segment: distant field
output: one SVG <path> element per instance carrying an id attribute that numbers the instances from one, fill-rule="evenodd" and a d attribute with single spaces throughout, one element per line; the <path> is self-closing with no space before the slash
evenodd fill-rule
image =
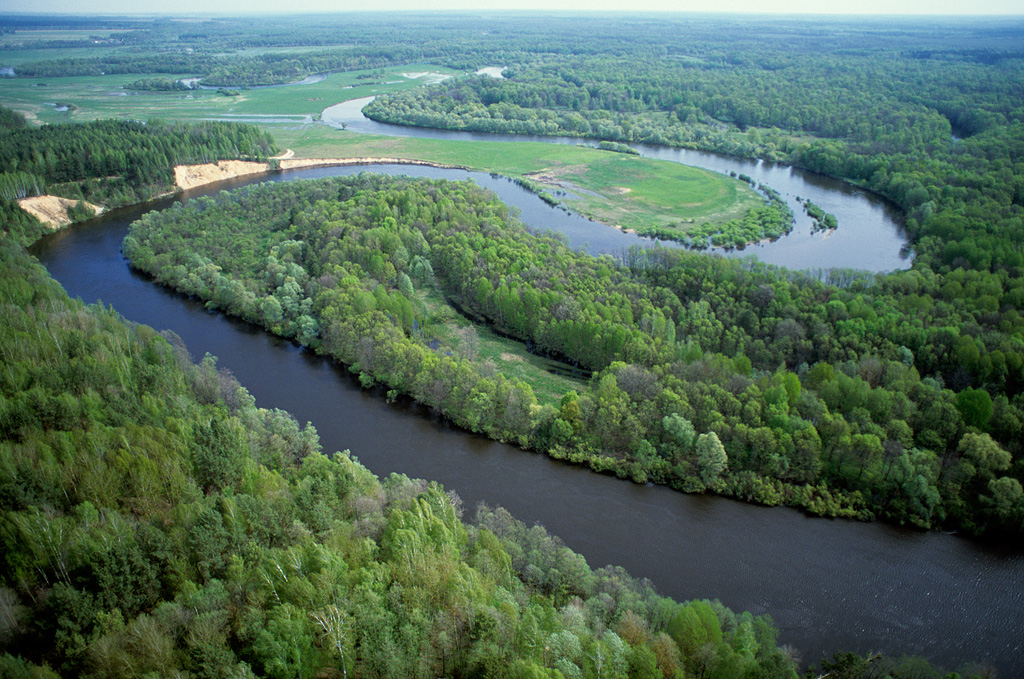
<path id="1" fill-rule="evenodd" d="M 37 41 L 66 40 L 83 40 L 95 37 L 106 38 L 113 34 L 119 34 L 129 32 L 137 29 L 100 29 L 96 30 L 84 29 L 18 29 L 13 33 L 0 35 L 0 47 L 11 45 L 30 44 Z"/>
<path id="2" fill-rule="evenodd" d="M 11 43 L 3 41 L 2 37 L 11 38 L 9 35 L 0 37 L 0 67 L 17 66 L 25 63 L 55 59 L 86 58 L 102 57 L 121 50 L 119 47 L 108 46 L 56 49 L 52 48 L 40 49 L 24 49 L 14 48 Z"/>
<path id="3" fill-rule="evenodd" d="M 183 120 L 218 119 L 270 124 L 274 122 L 295 124 L 320 113 L 326 107 L 348 99 L 422 86 L 422 79 L 405 77 L 403 73 L 429 72 L 455 75 L 460 72 L 428 64 L 414 64 L 405 66 L 330 74 L 325 80 L 311 84 L 278 86 L 240 90 L 238 96 L 225 96 L 214 90 L 170 91 L 165 92 L 126 90 L 124 86 L 141 79 L 191 77 L 197 74 L 135 74 L 57 78 L 0 78 L 0 103 L 21 112 L 31 119 L 44 123 L 83 121 L 105 118 L 147 119 L 152 117 Z M 75 110 L 64 113 L 56 112 L 53 103 L 73 103 Z M 383 72 L 382 78 L 358 78 Z M 271 120 L 260 120 L 259 116 L 271 116 Z"/>
<path id="4" fill-rule="evenodd" d="M 375 137 L 330 128 L 314 122 L 325 108 L 345 100 L 422 86 L 436 74 L 458 76 L 460 72 L 430 64 L 413 64 L 397 67 L 331 74 L 316 83 L 234 90 L 230 97 L 215 90 L 167 91 L 125 90 L 127 84 L 145 78 L 186 78 L 197 74 L 154 75 L 138 74 L 61 78 L 0 78 L 0 103 L 20 111 L 37 123 L 58 123 L 110 118 L 140 119 L 221 120 L 252 123 L 271 131 L 282 148 L 293 148 L 297 157 L 384 156 L 417 159 L 456 165 L 530 179 L 580 213 L 609 224 L 637 230 L 706 221 L 720 222 L 740 216 L 762 201 L 747 185 L 720 175 L 681 165 L 589 148 L 532 142 L 511 143 Z M 34 50 L 9 52 L 21 56 Z M 74 107 L 58 111 L 58 104 Z"/>

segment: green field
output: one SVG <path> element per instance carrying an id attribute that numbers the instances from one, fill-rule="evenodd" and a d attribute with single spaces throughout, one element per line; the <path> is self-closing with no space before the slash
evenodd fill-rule
<path id="1" fill-rule="evenodd" d="M 238 96 L 226 96 L 214 90 L 170 91 L 150 91 L 126 90 L 125 86 L 138 80 L 154 78 L 164 79 L 190 77 L 197 74 L 134 74 L 56 78 L 0 78 L 0 103 L 22 113 L 31 120 L 46 123 L 85 121 L 106 118 L 148 119 L 155 118 L 190 120 L 218 119 L 265 124 L 296 124 L 320 113 L 324 108 L 344 100 L 422 86 L 424 79 L 407 76 L 425 72 L 457 76 L 460 72 L 428 64 L 414 64 L 398 67 L 330 74 L 325 80 L 314 83 L 237 90 Z M 76 109 L 66 113 L 56 112 L 53 103 L 72 103 Z M 378 75 L 383 77 L 359 79 L 360 75 Z M 0 65 L 9 63 L 0 58 Z"/>
<path id="2" fill-rule="evenodd" d="M 545 184 L 569 190 L 576 196 L 566 202 L 580 212 L 605 223 L 640 230 L 652 226 L 668 227 L 681 222 L 707 221 L 716 222 L 739 217 L 762 201 L 747 185 L 716 174 L 675 163 L 658 161 L 604 151 L 595 151 L 595 157 L 579 165 L 567 165 L 542 175 Z"/>
<path id="3" fill-rule="evenodd" d="M 472 322 L 461 315 L 445 302 L 436 286 L 426 286 L 418 295 L 419 300 L 430 312 L 428 324 L 430 337 L 439 343 L 439 349 L 483 365 L 490 364 L 496 373 L 500 373 L 510 380 L 521 380 L 530 385 L 540 405 L 556 405 L 567 391 L 583 391 L 586 387 L 585 379 L 571 376 L 572 368 L 565 364 L 528 352 L 522 342 L 497 335 L 485 325 Z"/>
<path id="4" fill-rule="evenodd" d="M 530 179 L 551 192 L 562 190 L 571 192 L 576 198 L 558 196 L 568 207 L 607 224 L 638 230 L 683 222 L 720 222 L 737 217 L 764 201 L 746 184 L 715 173 L 671 162 L 643 158 L 585 147 L 535 142 L 461 141 L 373 136 L 333 129 L 322 125 L 285 126 L 268 125 L 280 147 L 293 149 L 297 157 L 310 158 L 333 157 L 387 157 L 410 158 L 454 165 Z"/>
<path id="5" fill-rule="evenodd" d="M 127 33 L 138 29 L 121 28 L 117 29 L 76 29 L 68 28 L 34 29 L 20 28 L 14 32 L 0 36 L 0 46 L 30 44 L 36 41 L 67 40 L 85 40 L 95 38 L 107 38 L 114 34 Z"/>

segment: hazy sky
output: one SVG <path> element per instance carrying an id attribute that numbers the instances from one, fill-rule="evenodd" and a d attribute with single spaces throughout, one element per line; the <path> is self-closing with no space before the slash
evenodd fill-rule
<path id="1" fill-rule="evenodd" d="M 3 0 L 0 4 L 0 12 L 37 12 L 134 14 L 143 13 L 239 13 L 272 12 L 276 13 L 435 10 L 537 10 L 658 11 L 827 14 L 889 14 L 945 15 L 956 14 L 1024 15 L 1024 0 L 854 0 L 850 2 L 824 2 L 820 0 L 654 0 L 287 0 L 109 0 Z"/>

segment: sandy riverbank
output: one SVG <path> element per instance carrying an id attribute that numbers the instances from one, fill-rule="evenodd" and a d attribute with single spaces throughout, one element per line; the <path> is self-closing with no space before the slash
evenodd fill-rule
<path id="1" fill-rule="evenodd" d="M 72 223 L 72 219 L 68 215 L 68 210 L 80 201 L 71 199 L 48 195 L 43 195 L 17 200 L 20 207 L 34 216 L 45 225 L 54 230 L 60 229 Z M 104 212 L 102 207 L 83 201 L 84 205 L 91 208 L 96 215 Z"/>
<path id="2" fill-rule="evenodd" d="M 266 172 L 269 168 L 267 163 L 244 161 L 231 160 L 195 165 L 180 165 L 174 167 L 175 182 L 178 187 L 185 190 L 215 182 L 242 176 Z"/>
<path id="3" fill-rule="evenodd" d="M 268 172 L 272 170 L 270 163 L 247 161 L 229 160 L 195 165 L 180 165 L 174 167 L 175 183 L 179 189 L 186 190 L 234 178 Z M 470 169 L 466 167 L 412 159 L 384 157 L 294 159 L 287 152 L 275 161 L 275 165 L 282 170 L 332 166 L 383 164 L 402 164 L 464 170 Z M 68 217 L 68 209 L 76 204 L 76 200 L 47 195 L 18 200 L 20 207 L 54 230 L 65 227 L 73 221 Z M 97 214 L 102 213 L 103 207 L 85 202 Z"/>

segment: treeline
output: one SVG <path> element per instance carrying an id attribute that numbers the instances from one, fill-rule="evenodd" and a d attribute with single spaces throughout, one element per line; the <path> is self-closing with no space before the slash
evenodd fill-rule
<path id="1" fill-rule="evenodd" d="M 978 320 L 960 292 L 945 300 L 941 290 L 972 283 L 962 270 L 940 277 L 915 271 L 874 279 L 853 278 L 839 286 L 757 264 L 660 249 L 629 251 L 621 263 L 572 252 L 557 238 L 530 236 L 491 195 L 470 184 L 362 177 L 266 186 L 145 217 L 134 225 L 123 246 L 131 262 L 160 281 L 352 365 L 367 386 L 377 381 L 437 408 L 466 428 L 639 481 L 656 481 L 690 492 L 708 490 L 769 504 L 784 503 L 831 516 L 885 517 L 926 527 L 943 526 L 974 532 L 1020 531 L 1023 526 L 1020 389 L 1024 383 L 1024 360 L 1013 337 L 1021 328 Z M 541 353 L 597 371 L 587 389 L 566 394 L 559 403 L 537 403 L 529 384 L 511 382 L 432 336 L 429 312 L 416 291 L 435 288 L 465 310 Z"/>
<path id="2" fill-rule="evenodd" d="M 0 198 L 5 214 L 14 215 L 21 211 L 11 200 L 45 192 L 107 205 L 111 207 L 138 202 L 174 190 L 173 166 L 237 158 L 261 160 L 277 151 L 270 135 L 252 126 L 229 123 L 211 122 L 192 125 L 154 121 L 144 122 L 106 120 L 82 124 L 47 126 L 39 128 L 15 127 L 0 137 Z M 12 216 L 15 232 L 30 225 Z M 25 241 L 33 240 L 39 233 L 24 233 Z"/>
<path id="3" fill-rule="evenodd" d="M 253 398 L 209 355 L 196 365 L 175 335 L 127 323 L 113 310 L 72 300 L 21 247 L 6 238 L 0 240 L 0 433 L 0 674 L 6 677 L 396 677 L 585 677 L 654 678 L 687 676 L 796 678 L 796 664 L 778 644 L 770 619 L 732 612 L 710 600 L 681 604 L 655 595 L 650 585 L 611 567 L 596 570 L 539 527 L 527 528 L 500 509 L 478 508 L 473 523 L 463 522 L 460 499 L 435 485 L 394 475 L 381 482 L 345 453 L 324 456 L 314 429 L 283 412 L 256 409 Z"/>
<path id="4" fill-rule="evenodd" d="M 383 46 L 377 49 L 347 49 L 327 52 L 275 53 L 247 57 L 237 56 L 222 56 L 194 51 L 166 54 L 115 54 L 103 57 L 85 58 L 67 58 L 21 64 L 17 70 L 18 77 L 57 77 L 129 74 L 191 74 L 203 76 L 203 85 L 240 87 L 282 84 L 297 81 L 309 75 L 329 71 L 344 71 L 370 69 L 414 61 L 423 57 L 422 51 L 415 48 L 391 47 Z M 169 89 L 157 86 L 160 80 L 144 79 L 133 83 L 133 89 Z"/>
<path id="5" fill-rule="evenodd" d="M 382 46 L 377 48 L 356 48 L 335 52 L 318 52 L 287 54 L 267 54 L 249 58 L 232 58 L 223 60 L 214 66 L 203 79 L 204 85 L 232 87 L 281 84 L 296 81 L 313 74 L 332 71 L 366 70 L 415 61 L 423 57 L 422 51 L 414 47 L 394 46 Z"/>
<path id="6" fill-rule="evenodd" d="M 194 89 L 180 78 L 147 78 L 134 81 L 125 85 L 125 89 L 148 91 L 188 91 Z"/>
<path id="7" fill-rule="evenodd" d="M 71 77 L 130 74 L 157 73 L 171 73 L 175 74 L 205 72 L 213 56 L 209 54 L 175 53 L 154 55 L 136 54 L 113 54 L 105 57 L 91 58 L 70 57 L 20 64 L 16 71 L 18 77 Z"/>

